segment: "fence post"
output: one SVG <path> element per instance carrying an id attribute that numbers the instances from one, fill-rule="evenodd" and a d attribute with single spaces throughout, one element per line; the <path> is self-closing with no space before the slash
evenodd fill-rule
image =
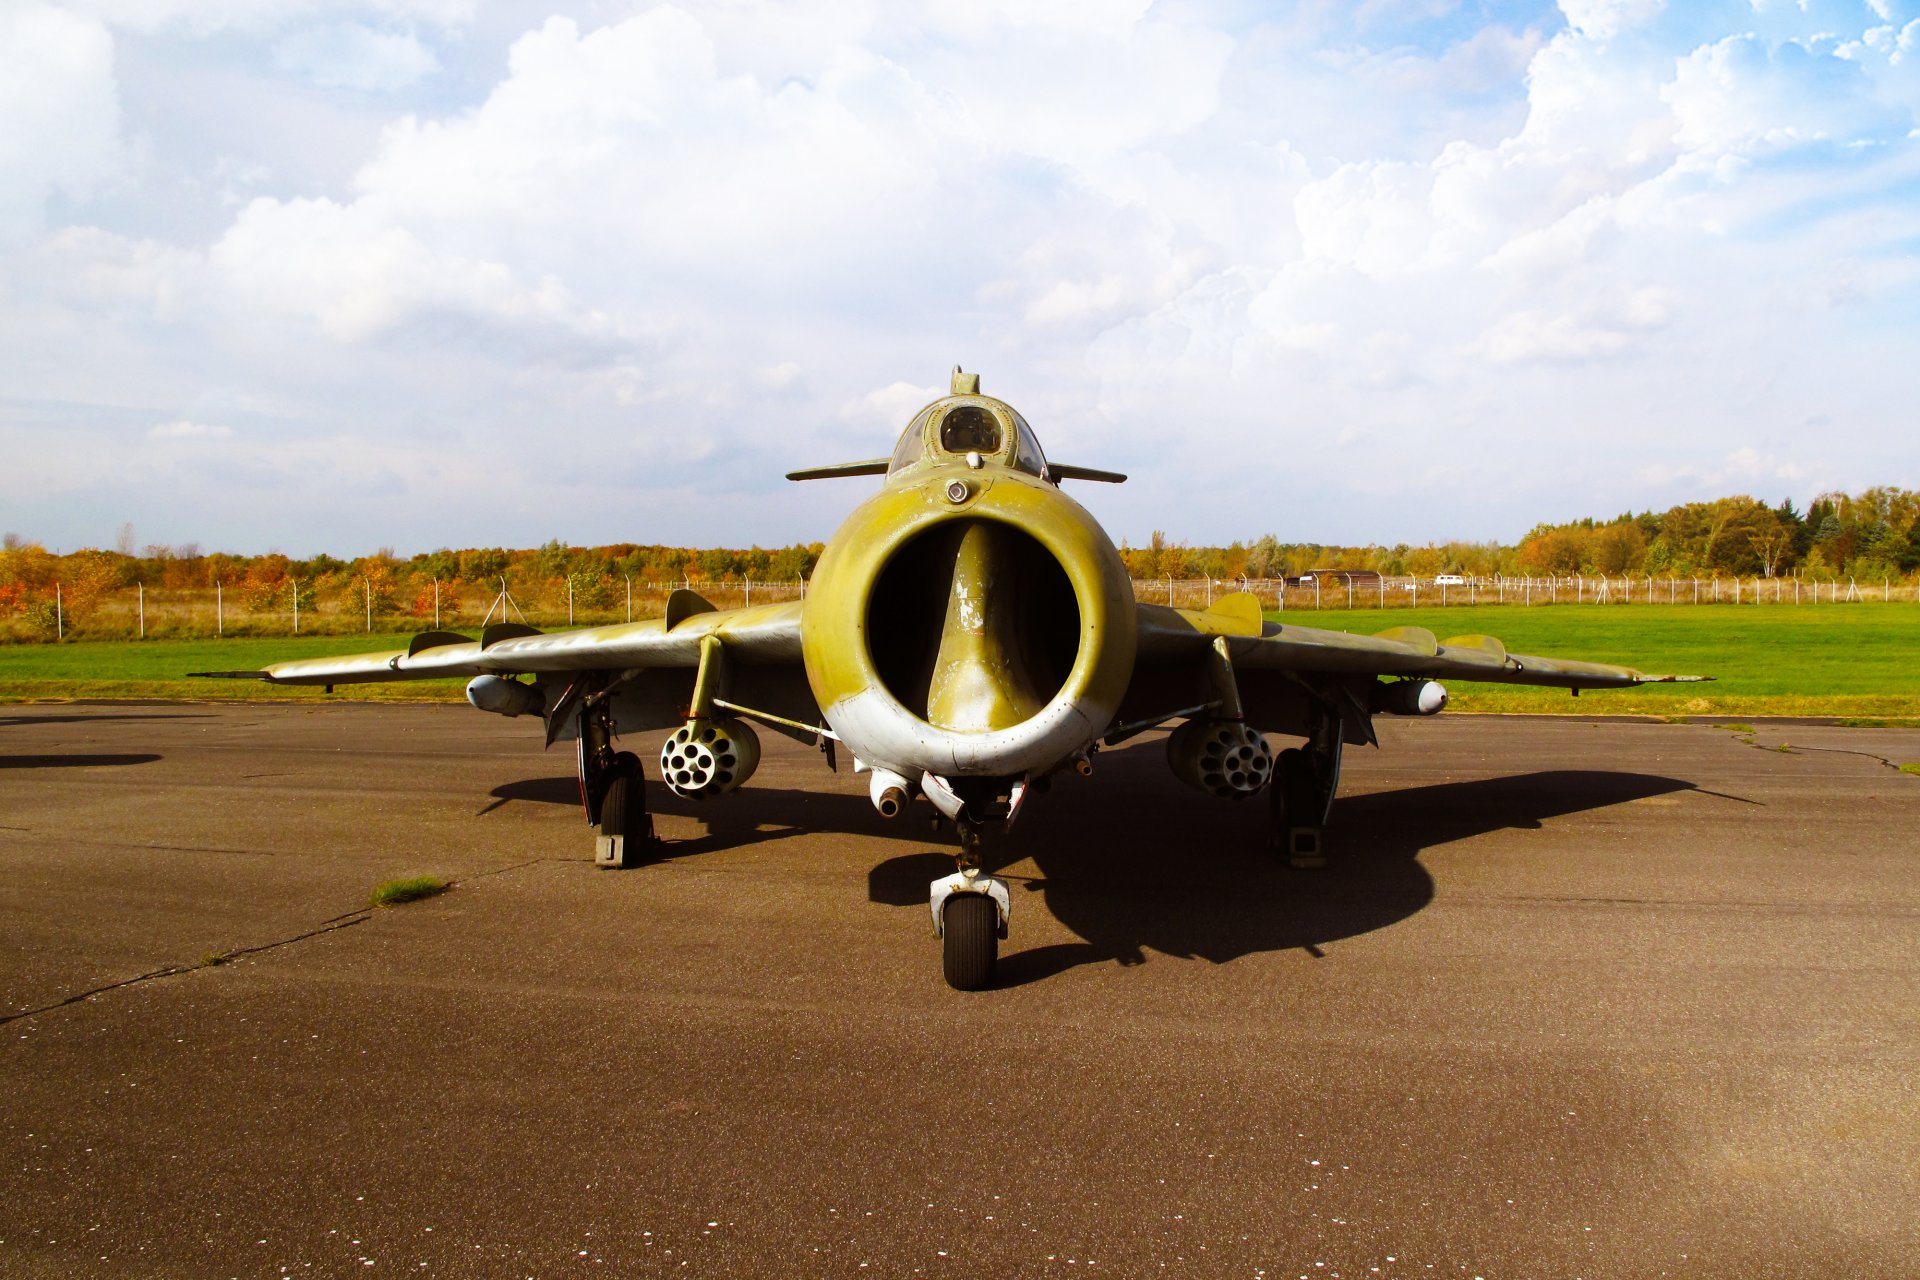
<path id="1" fill-rule="evenodd" d="M 294 579 L 292 583 L 293 601 L 293 628 L 296 636 L 299 632 L 299 604 L 300 594 L 298 588 L 298 580 Z"/>
<path id="2" fill-rule="evenodd" d="M 574 625 L 573 576 L 570 572 L 567 577 L 568 621 L 569 626 Z"/>
<path id="3" fill-rule="evenodd" d="M 222 584 L 216 579 L 216 636 L 223 636 L 224 630 L 223 621 L 223 597 Z"/>
<path id="4" fill-rule="evenodd" d="M 437 577 L 433 580 L 434 594 L 434 624 L 436 631 L 441 627 L 439 585 Z"/>
<path id="5" fill-rule="evenodd" d="M 138 583 L 138 601 L 139 635 L 144 640 L 144 583 Z"/>
<path id="6" fill-rule="evenodd" d="M 363 582 L 365 601 L 365 629 L 370 635 L 371 627 L 371 612 L 370 577 L 363 577 Z"/>
<path id="7" fill-rule="evenodd" d="M 749 575 L 743 579 L 744 589 L 744 593 L 743 608 L 751 608 L 751 579 Z"/>
<path id="8" fill-rule="evenodd" d="M 56 617 L 57 639 L 64 639 L 64 632 L 63 594 L 60 582 L 56 582 Z"/>
<path id="9" fill-rule="evenodd" d="M 1315 574 L 1315 609 L 1319 610 L 1321 606 L 1321 575 Z"/>
<path id="10" fill-rule="evenodd" d="M 623 575 L 626 587 L 626 619 L 628 623 L 632 623 L 632 592 L 630 575 Z"/>

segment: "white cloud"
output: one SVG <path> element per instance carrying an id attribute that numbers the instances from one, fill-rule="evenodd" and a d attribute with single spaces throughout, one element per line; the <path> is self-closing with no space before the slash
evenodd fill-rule
<path id="1" fill-rule="evenodd" d="M 125 159 L 120 140 L 120 107 L 115 83 L 112 38 L 99 23 L 29 0 L 0 7 L 0 241 L 32 234 L 43 225 L 46 201 L 57 192 L 80 197 L 114 180 Z"/>
<path id="2" fill-rule="evenodd" d="M 247 509 L 264 530 L 300 520 L 316 547 L 342 527 L 341 485 L 428 498 L 458 481 L 462 501 L 406 503 L 421 539 L 787 539 L 824 533 L 845 500 L 829 486 L 778 486 L 785 469 L 880 453 L 959 361 L 1019 405 L 1061 457 L 1133 471 L 1134 484 L 1085 496 L 1127 536 L 1178 524 L 1181 536 L 1512 536 L 1538 519 L 1636 506 L 1649 457 L 1696 487 L 1729 475 L 1727 457 L 1791 458 L 1806 420 L 1883 482 L 1920 484 L 1920 462 L 1896 421 L 1916 397 L 1920 220 L 1905 193 L 1920 165 L 1918 84 L 1897 64 L 1905 16 L 1775 5 L 1729 18 L 1642 3 L 1581 3 L 1477 29 L 1446 3 L 1370 7 L 1358 17 L 1097 4 L 902 7 L 857 0 L 660 5 L 621 15 L 555 0 L 528 31 L 509 10 L 444 3 L 88 3 L 17 10 L 45 26 L 42 125 L 0 136 L 0 212 L 15 228 L 0 271 L 0 425 L 232 423 L 220 460 L 283 499 Z M 182 469 L 177 501 L 201 514 L 244 506 Z M 1609 445 L 1575 472 L 1516 464 L 1592 439 Z M 321 485 L 315 458 L 344 447 L 357 459 Z M 515 457 L 537 438 L 542 466 L 435 462 Z M 180 454 L 183 434 L 141 440 L 147 456 Z"/>
<path id="3" fill-rule="evenodd" d="M 877 431 L 901 431 L 918 410 L 947 393 L 944 387 L 917 385 L 903 381 L 897 381 L 848 400 L 841 406 L 840 413 L 845 420 L 871 426 Z"/>
<path id="4" fill-rule="evenodd" d="M 440 69 L 435 54 L 412 33 L 375 30 L 362 24 L 349 22 L 302 28 L 281 38 L 272 48 L 275 64 L 320 86 L 372 93 L 390 92 L 412 86 Z"/>
<path id="5" fill-rule="evenodd" d="M 1571 28 L 1583 35 L 1599 41 L 1609 40 L 1625 31 L 1646 25 L 1666 8 L 1664 0 L 1559 0 L 1559 5 Z"/>
<path id="6" fill-rule="evenodd" d="M 1754 35 L 1737 35 L 1694 50 L 1680 61 L 1676 77 L 1661 95 L 1671 105 L 1679 127 L 1676 141 L 1685 149 L 1702 153 L 1752 155 L 1817 142 L 1879 141 L 1905 133 L 1912 120 L 1874 100 L 1867 79 L 1853 62 L 1791 42 L 1771 48 Z"/>
<path id="7" fill-rule="evenodd" d="M 202 36 L 227 31 L 258 33 L 311 22 L 315 19 L 362 15 L 391 22 L 421 22 L 453 28 L 473 20 L 476 0 L 68 0 L 68 7 L 119 27 L 144 32 L 158 32 L 175 29 Z"/>
<path id="8" fill-rule="evenodd" d="M 232 438 L 233 432 L 229 426 L 201 423 L 182 419 L 154 425 L 146 433 L 149 438 L 157 440 L 199 440 Z"/>

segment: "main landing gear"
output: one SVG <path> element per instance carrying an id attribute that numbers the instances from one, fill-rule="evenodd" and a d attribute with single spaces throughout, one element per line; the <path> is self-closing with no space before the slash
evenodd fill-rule
<path id="1" fill-rule="evenodd" d="M 633 868 L 656 853 L 660 843 L 646 801 L 644 772 L 638 755 L 613 750 L 613 718 L 604 698 L 590 697 L 580 711 L 577 760 L 581 797 L 589 823 L 597 824 L 595 864 L 603 869 Z"/>
<path id="2" fill-rule="evenodd" d="M 1322 838 L 1337 786 L 1342 756 L 1342 721 L 1337 715 L 1321 714 L 1314 719 L 1306 745 L 1282 751 L 1277 758 L 1270 788 L 1270 845 L 1277 855 L 1285 857 L 1291 867 L 1302 869 L 1325 867 L 1326 857 Z"/>

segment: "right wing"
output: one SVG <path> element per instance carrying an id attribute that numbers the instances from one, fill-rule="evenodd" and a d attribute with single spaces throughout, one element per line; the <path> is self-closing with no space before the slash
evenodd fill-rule
<path id="1" fill-rule="evenodd" d="M 800 601 L 731 610 L 706 609 L 677 616 L 670 604 L 668 617 L 549 634 L 514 625 L 489 627 L 478 641 L 443 632 L 425 632 L 406 650 L 291 660 L 254 672 L 194 673 L 201 675 L 259 678 L 275 684 L 324 685 L 434 678 L 660 668 L 697 668 L 702 639 L 710 634 L 721 640 L 729 656 L 751 664 L 800 664 Z"/>
<path id="2" fill-rule="evenodd" d="M 542 695 L 526 709 L 545 716 L 550 741 L 573 732 L 571 717 L 584 696 L 596 690 L 612 691 L 615 719 L 622 732 L 668 727 L 684 723 L 702 660 L 703 640 L 718 639 L 726 660 L 728 702 L 715 704 L 811 743 L 827 732 L 804 675 L 800 637 L 801 601 L 721 611 L 688 589 L 671 594 L 664 618 L 551 633 L 516 624 L 490 625 L 477 640 L 449 632 L 423 632 L 404 650 L 289 660 L 255 671 L 201 672 L 194 675 L 262 680 L 273 684 L 319 686 L 442 678 L 533 676 Z"/>

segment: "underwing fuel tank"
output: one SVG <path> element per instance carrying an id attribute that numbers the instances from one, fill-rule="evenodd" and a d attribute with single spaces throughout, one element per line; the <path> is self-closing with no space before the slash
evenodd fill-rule
<path id="1" fill-rule="evenodd" d="M 1414 679 L 1379 684 L 1375 686 L 1371 700 L 1371 711 L 1404 716 L 1427 716 L 1436 714 L 1445 708 L 1449 699 L 1448 691 L 1438 681 Z"/>
<path id="2" fill-rule="evenodd" d="M 989 462 L 978 448 L 942 450 L 942 442 L 999 444 L 1018 418 L 1001 403 L 982 396 L 957 396 L 928 407 L 902 441 L 903 451 L 923 432 L 926 452 L 900 467 L 888 486 L 854 512 L 830 542 L 809 585 L 801 639 L 807 677 L 826 718 L 859 758 L 881 762 L 905 775 L 1012 777 L 1050 770 L 1080 751 L 1109 727 L 1133 671 L 1137 619 L 1130 581 L 1113 545 L 1086 511 L 1039 473 Z M 967 420 L 969 435 L 958 434 L 954 422 Z"/>
<path id="3" fill-rule="evenodd" d="M 515 717 L 525 714 L 540 714 L 544 707 L 544 696 L 540 689 L 532 685 L 490 674 L 483 674 L 472 679 L 466 687 L 466 699 L 478 709 L 509 717 Z"/>

